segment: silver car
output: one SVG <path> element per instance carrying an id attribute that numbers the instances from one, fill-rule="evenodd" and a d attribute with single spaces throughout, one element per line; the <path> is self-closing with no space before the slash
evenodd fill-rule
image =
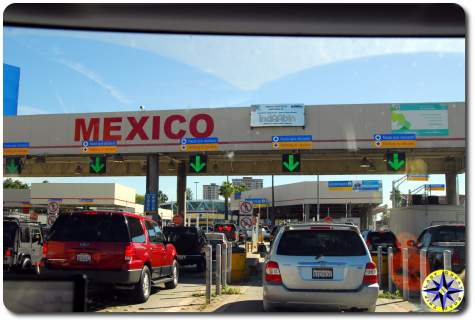
<path id="1" fill-rule="evenodd" d="M 263 272 L 263 305 L 265 311 L 272 311 L 278 308 L 284 308 L 333 311 L 338 310 L 361 310 L 374 312 L 379 290 L 376 266 L 372 261 L 367 247 L 361 236 L 357 227 L 352 225 L 315 223 L 313 224 L 291 224 L 280 229 L 276 237 L 265 263 L 265 268 Z"/>

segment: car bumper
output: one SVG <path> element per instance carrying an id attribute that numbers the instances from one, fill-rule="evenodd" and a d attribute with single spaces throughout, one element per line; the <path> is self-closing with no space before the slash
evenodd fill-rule
<path id="1" fill-rule="evenodd" d="M 268 305 L 279 307 L 290 307 L 294 308 L 298 307 L 310 309 L 326 309 L 330 310 L 337 309 L 345 310 L 354 309 L 367 309 L 375 305 L 378 297 L 379 289 L 379 284 L 374 284 L 361 287 L 354 291 L 322 291 L 300 290 L 290 290 L 282 285 L 278 285 L 264 284 L 263 289 L 263 300 Z"/>
<path id="2" fill-rule="evenodd" d="M 77 275 L 84 275 L 87 277 L 88 283 L 93 284 L 135 284 L 139 282 L 141 277 L 141 270 L 137 269 L 124 271 L 98 270 L 74 270 L 60 269 L 42 268 L 40 275 L 47 277 L 61 277 L 66 278 Z"/>

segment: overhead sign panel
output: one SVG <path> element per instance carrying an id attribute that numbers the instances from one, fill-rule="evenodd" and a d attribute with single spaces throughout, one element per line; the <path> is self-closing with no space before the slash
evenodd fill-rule
<path id="1" fill-rule="evenodd" d="M 410 181 L 428 181 L 429 177 L 429 175 L 427 174 L 418 175 L 414 174 L 411 174 L 407 175 L 407 180 Z"/>
<path id="2" fill-rule="evenodd" d="M 443 184 L 426 184 L 425 187 L 426 190 L 431 191 L 444 191 L 445 189 L 445 185 Z"/>
<path id="3" fill-rule="evenodd" d="M 21 162 L 21 158 L 17 157 L 7 157 L 5 160 L 5 169 L 6 174 L 12 175 L 13 174 L 21 174 L 21 167 L 22 169 Z"/>
<path id="4" fill-rule="evenodd" d="M 181 150 L 184 151 L 214 151 L 219 149 L 218 137 L 207 137 L 205 138 L 184 138 L 180 140 L 181 146 Z"/>
<path id="5" fill-rule="evenodd" d="M 89 173 L 94 174 L 105 174 L 106 172 L 106 157 L 96 156 L 92 157 L 90 157 L 89 166 Z"/>
<path id="6" fill-rule="evenodd" d="M 297 135 L 291 136 L 285 135 L 287 136 L 272 136 L 272 144 L 273 148 L 278 150 L 293 149 L 312 149 L 312 135 Z"/>
<path id="7" fill-rule="evenodd" d="M 108 140 L 100 140 L 96 141 L 83 141 L 81 145 L 82 145 L 82 147 L 81 152 L 86 153 L 94 154 L 101 153 L 116 153 L 118 152 L 117 143 L 116 141 Z"/>
<path id="8" fill-rule="evenodd" d="M 391 128 L 393 133 L 399 133 L 410 132 L 415 133 L 419 136 L 448 136 L 449 132 L 448 117 L 448 104 L 432 103 L 424 103 L 414 104 L 393 104 L 390 109 L 391 113 Z"/>
<path id="9" fill-rule="evenodd" d="M 373 135 L 373 146 L 380 148 L 415 148 L 417 143 L 416 138 L 416 134 L 412 133 L 406 134 L 377 134 Z"/>
<path id="10" fill-rule="evenodd" d="M 269 204 L 269 201 L 265 198 L 246 198 L 245 200 L 246 202 L 250 202 L 255 206 L 265 206 Z"/>
<path id="11" fill-rule="evenodd" d="M 30 146 L 29 142 L 4 142 L 3 145 L 3 149 L 4 155 L 26 155 L 28 154 L 30 150 Z"/>
<path id="12" fill-rule="evenodd" d="M 250 126 L 253 127 L 286 126 L 294 126 L 301 127 L 305 126 L 305 109 L 304 104 L 263 104 L 259 105 L 251 105 L 251 117 Z"/>

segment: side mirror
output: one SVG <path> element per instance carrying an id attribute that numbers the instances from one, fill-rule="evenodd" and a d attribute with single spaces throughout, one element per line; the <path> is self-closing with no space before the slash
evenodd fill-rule
<path id="1" fill-rule="evenodd" d="M 416 242 L 413 240 L 408 240 L 407 242 L 407 246 L 412 247 L 416 247 Z"/>

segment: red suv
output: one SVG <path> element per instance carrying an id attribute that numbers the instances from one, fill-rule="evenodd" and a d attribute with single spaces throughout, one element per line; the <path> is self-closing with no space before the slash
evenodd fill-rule
<path id="1" fill-rule="evenodd" d="M 43 274 L 51 276 L 85 274 L 91 284 L 109 284 L 119 288 L 132 290 L 137 301 L 141 303 L 146 302 L 150 294 L 152 284 L 165 283 L 166 288 L 175 288 L 178 283 L 178 267 L 175 247 L 171 244 L 167 243 L 157 222 L 147 218 L 133 214 L 122 212 L 98 211 L 86 211 L 60 215 L 50 229 L 47 239 L 43 246 Z"/>

